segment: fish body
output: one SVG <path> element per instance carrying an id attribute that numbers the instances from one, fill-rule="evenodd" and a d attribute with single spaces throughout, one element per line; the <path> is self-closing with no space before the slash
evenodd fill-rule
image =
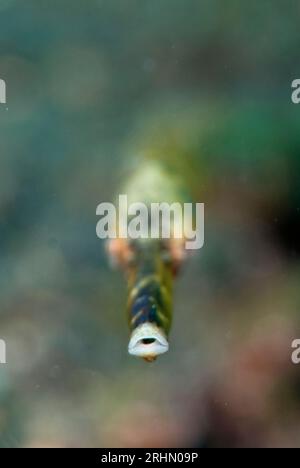
<path id="1" fill-rule="evenodd" d="M 158 354 L 162 354 L 168 350 L 168 340 L 172 319 L 172 303 L 174 272 L 172 268 L 171 260 L 166 253 L 163 244 L 159 241 L 155 240 L 139 241 L 135 247 L 135 253 L 132 262 L 132 267 L 128 279 L 128 301 L 127 308 L 130 328 L 132 333 L 128 349 L 130 354 L 143 357 L 148 360 L 153 360 Z"/>
<path id="2" fill-rule="evenodd" d="M 171 327 L 173 311 L 173 290 L 174 280 L 185 257 L 184 246 L 184 239 L 171 237 L 170 239 L 160 238 L 140 238 L 134 239 L 122 238 L 110 239 L 108 246 L 109 253 L 114 264 L 118 264 L 124 270 L 127 280 L 128 288 L 127 312 L 131 336 L 129 342 L 128 350 L 131 355 L 138 356 L 149 362 L 155 360 L 157 356 L 169 350 L 169 335 Z M 181 202 L 182 196 L 175 181 L 157 165 L 153 163 L 140 167 L 129 179 L 122 193 L 127 195 L 129 203 L 137 203 L 141 202 L 148 206 L 152 203 L 172 202 Z"/>

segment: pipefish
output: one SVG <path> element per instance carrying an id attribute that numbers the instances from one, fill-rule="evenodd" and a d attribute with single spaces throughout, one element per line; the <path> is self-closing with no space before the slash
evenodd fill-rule
<path id="1" fill-rule="evenodd" d="M 173 293 L 174 281 L 185 257 L 184 238 L 173 235 L 176 228 L 176 219 L 172 218 L 170 230 L 170 238 L 159 236 L 155 238 L 120 238 L 111 239 L 108 244 L 108 251 L 111 259 L 123 269 L 127 280 L 128 290 L 127 311 L 129 326 L 131 333 L 128 348 L 129 354 L 140 357 L 149 362 L 153 361 L 160 355 L 168 351 L 169 347 L 169 335 L 171 327 L 173 312 Z M 176 181 L 158 165 L 149 164 L 141 167 L 130 179 L 122 193 L 126 194 L 130 203 L 143 203 L 148 206 L 152 203 L 171 203 L 183 201 L 183 196 Z"/>

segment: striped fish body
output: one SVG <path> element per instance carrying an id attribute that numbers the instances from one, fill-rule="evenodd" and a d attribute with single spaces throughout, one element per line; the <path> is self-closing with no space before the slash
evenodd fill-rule
<path id="1" fill-rule="evenodd" d="M 119 238 L 110 240 L 108 247 L 111 259 L 125 271 L 128 284 L 128 293 L 127 310 L 131 335 L 128 348 L 130 354 L 143 358 L 147 361 L 152 361 L 159 355 L 168 351 L 169 345 L 168 340 L 172 319 L 172 299 L 174 278 L 184 258 L 183 239 L 141 238 L 133 240 Z M 165 202 L 170 203 L 176 202 L 183 203 L 184 201 L 177 179 L 173 178 L 158 165 L 152 162 L 140 166 L 129 178 L 122 192 L 128 196 L 128 203 L 142 202 L 148 207 L 153 203 Z"/>
<path id="2" fill-rule="evenodd" d="M 168 338 L 172 320 L 172 299 L 174 271 L 173 271 L 171 259 L 162 242 L 158 240 L 135 241 L 133 258 L 128 279 L 128 302 L 127 307 L 131 337 L 129 345 L 129 353 L 140 356 L 151 362 L 158 355 L 168 350 Z"/>

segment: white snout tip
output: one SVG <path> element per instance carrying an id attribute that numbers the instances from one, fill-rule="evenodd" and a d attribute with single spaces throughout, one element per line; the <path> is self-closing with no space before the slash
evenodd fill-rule
<path id="1" fill-rule="evenodd" d="M 151 323 L 144 323 L 136 328 L 132 333 L 131 337 L 129 342 L 128 349 L 129 354 L 143 358 L 150 361 L 155 359 L 159 355 L 164 353 L 168 351 L 169 345 L 165 335 L 163 331 L 155 325 Z"/>

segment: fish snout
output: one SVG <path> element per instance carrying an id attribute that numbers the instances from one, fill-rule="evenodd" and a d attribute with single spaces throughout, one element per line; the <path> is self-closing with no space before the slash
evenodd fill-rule
<path id="1" fill-rule="evenodd" d="M 153 323 L 145 323 L 140 325 L 132 332 L 128 347 L 129 354 L 143 358 L 148 361 L 152 361 L 159 355 L 164 353 L 168 351 L 169 345 L 165 333 Z"/>

